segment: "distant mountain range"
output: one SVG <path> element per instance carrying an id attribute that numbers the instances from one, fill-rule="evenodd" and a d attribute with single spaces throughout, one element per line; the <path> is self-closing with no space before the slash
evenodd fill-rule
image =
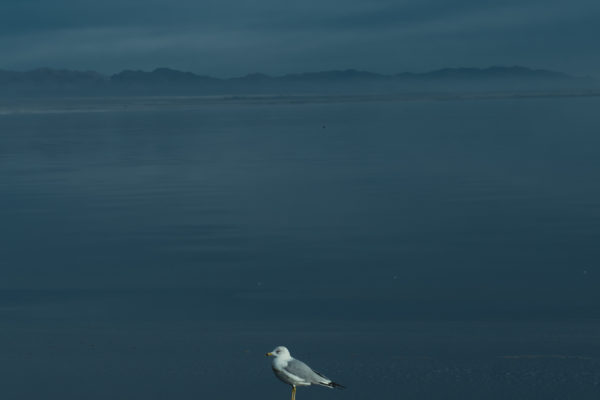
<path id="1" fill-rule="evenodd" d="M 126 70 L 110 76 L 91 71 L 77 71 L 42 68 L 24 72 L 0 70 L 0 96 L 55 95 L 192 95 L 259 94 L 284 95 L 297 94 L 355 94 L 429 92 L 457 92 L 557 90 L 598 88 L 597 82 L 589 77 L 575 77 L 559 72 L 514 66 L 510 67 L 470 68 L 448 68 L 422 73 L 402 73 L 387 75 L 353 69 L 303 73 L 274 76 L 256 73 L 234 78 L 223 79 L 165 68 L 158 68 L 150 72 Z"/>

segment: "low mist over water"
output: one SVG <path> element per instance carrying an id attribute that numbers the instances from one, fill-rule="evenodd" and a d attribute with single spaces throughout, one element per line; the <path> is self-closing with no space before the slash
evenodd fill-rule
<path id="1" fill-rule="evenodd" d="M 264 353 L 279 344 L 349 388 L 341 393 L 321 388 L 298 389 L 298 400 L 392 398 L 417 399 L 596 399 L 600 393 L 600 216 L 599 97 L 573 98 L 371 101 L 248 99 L 180 103 L 181 99 L 150 101 L 142 107 L 100 98 L 75 103 L 65 100 L 3 109 L 0 115 L 0 368 L 5 399 L 214 399 L 221 398 L 286 399 L 290 390 L 274 379 Z"/>

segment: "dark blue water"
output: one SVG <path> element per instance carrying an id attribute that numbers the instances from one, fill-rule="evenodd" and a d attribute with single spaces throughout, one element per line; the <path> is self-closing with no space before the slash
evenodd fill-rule
<path id="1" fill-rule="evenodd" d="M 298 103 L 281 100 L 194 101 L 137 99 L 114 107 L 110 100 L 11 106 L 3 105 L 0 115 L 0 365 L 3 399 L 288 399 L 289 389 L 274 378 L 264 352 L 286 344 L 294 355 L 350 388 L 343 392 L 317 388 L 299 389 L 298 400 L 395 398 L 414 399 L 598 399 L 600 387 L 600 98 L 543 98 L 449 101 L 313 101 Z"/>

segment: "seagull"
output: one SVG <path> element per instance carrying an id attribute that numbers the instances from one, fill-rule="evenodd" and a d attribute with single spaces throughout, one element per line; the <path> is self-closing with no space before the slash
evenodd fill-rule
<path id="1" fill-rule="evenodd" d="M 273 356 L 272 367 L 274 374 L 282 381 L 292 386 L 291 400 L 295 400 L 296 386 L 309 386 L 313 384 L 324 386 L 331 388 L 345 389 L 345 387 L 333 381 L 321 374 L 313 370 L 307 365 L 301 361 L 293 358 L 287 348 L 283 346 L 278 346 L 271 352 L 266 353 L 266 356 Z"/>

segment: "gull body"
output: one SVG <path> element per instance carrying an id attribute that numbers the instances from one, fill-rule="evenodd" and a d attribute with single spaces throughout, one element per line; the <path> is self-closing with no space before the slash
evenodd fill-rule
<path id="1" fill-rule="evenodd" d="M 344 387 L 321 374 L 313 370 L 303 362 L 292 357 L 288 349 L 284 346 L 280 346 L 265 355 L 269 356 L 273 356 L 272 367 L 274 374 L 282 381 L 292 386 L 292 400 L 295 400 L 296 386 L 303 386 L 318 385 L 333 388 L 343 389 Z"/>

